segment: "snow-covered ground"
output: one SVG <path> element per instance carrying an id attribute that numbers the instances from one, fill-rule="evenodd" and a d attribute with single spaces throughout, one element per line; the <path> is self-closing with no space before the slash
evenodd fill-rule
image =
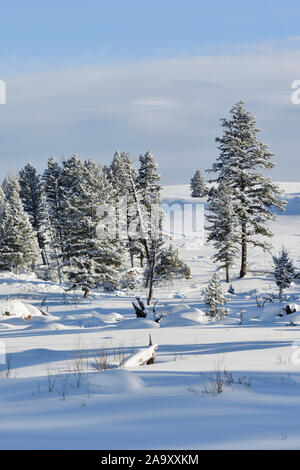
<path id="1" fill-rule="evenodd" d="M 249 249 L 249 274 L 244 280 L 238 280 L 238 264 L 233 273 L 232 283 L 235 291 L 230 301 L 231 314 L 223 321 L 210 324 L 204 314 L 203 293 L 216 266 L 211 259 L 212 247 L 200 244 L 198 238 L 187 237 L 175 240 L 181 255 L 192 268 L 192 280 L 163 285 L 156 289 L 157 311 L 165 315 L 160 325 L 150 319 L 136 319 L 132 305 L 135 295 L 145 296 L 143 290 L 133 293 L 121 291 L 116 294 L 94 292 L 90 300 L 83 300 L 80 294 L 66 294 L 62 286 L 37 279 L 34 275 L 0 273 L 0 353 L 6 349 L 6 364 L 0 365 L 0 448 L 5 449 L 167 449 L 228 449 L 232 448 L 257 449 L 300 449 L 300 341 L 300 311 L 288 316 L 277 317 L 281 307 L 276 304 L 267 304 L 263 309 L 256 307 L 263 294 L 277 291 L 271 274 L 272 260 L 271 255 L 255 249 Z M 300 272 L 300 183 L 281 183 L 288 203 L 286 214 L 272 224 L 274 253 L 284 244 Z M 164 187 L 164 202 L 180 204 L 195 202 L 189 195 L 189 186 L 184 185 Z M 144 356 L 140 350 L 149 346 L 149 334 L 154 345 L 158 345 L 155 364 L 139 366 L 136 359 Z M 300 280 L 287 292 L 289 303 L 300 304 Z"/>

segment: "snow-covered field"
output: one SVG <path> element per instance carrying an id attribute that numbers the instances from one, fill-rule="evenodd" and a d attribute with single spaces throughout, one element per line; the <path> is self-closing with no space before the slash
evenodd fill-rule
<path id="1" fill-rule="evenodd" d="M 157 311 L 165 315 L 160 325 L 149 319 L 136 319 L 132 305 L 135 295 L 145 296 L 143 290 L 133 293 L 121 291 L 114 295 L 94 292 L 89 300 L 83 300 L 81 294 L 66 294 L 62 286 L 37 279 L 34 275 L 0 273 L 0 353 L 6 349 L 6 362 L 0 369 L 0 448 L 5 449 L 229 449 L 300 449 L 300 353 L 295 342 L 300 341 L 300 311 L 286 317 L 278 317 L 278 305 L 267 304 L 262 310 L 256 306 L 263 293 L 275 293 L 277 289 L 271 274 L 272 260 L 270 254 L 249 248 L 249 273 L 246 279 L 238 280 L 239 265 L 233 273 L 232 283 L 235 291 L 229 303 L 231 313 L 225 320 L 210 324 L 204 315 L 203 293 L 216 267 L 211 259 L 212 248 L 191 237 L 175 241 L 182 256 L 192 269 L 192 280 L 158 286 L 154 297 L 158 300 Z M 300 268 L 300 183 L 281 183 L 288 204 L 286 213 L 272 224 L 274 253 L 285 245 L 299 272 Z M 134 358 L 122 365 L 125 359 L 149 345 L 149 333 L 154 344 L 158 345 L 155 365 L 133 366 Z M 191 202 L 188 185 L 164 187 L 164 202 L 181 204 Z M 287 292 L 290 302 L 300 305 L 300 280 Z M 244 315 L 242 325 L 240 321 L 241 309 Z"/>

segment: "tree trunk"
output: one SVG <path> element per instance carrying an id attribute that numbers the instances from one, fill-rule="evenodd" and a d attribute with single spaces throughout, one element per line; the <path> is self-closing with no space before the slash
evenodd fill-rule
<path id="1" fill-rule="evenodd" d="M 142 269 L 144 265 L 144 256 L 142 252 L 140 254 L 140 265 Z"/>
<path id="2" fill-rule="evenodd" d="M 49 264 L 49 260 L 48 262 L 47 256 L 44 249 L 41 249 L 41 254 L 43 262 L 44 267 L 45 266 L 48 266 Z"/>
<path id="3" fill-rule="evenodd" d="M 230 281 L 229 269 L 229 265 L 227 263 L 226 268 L 226 283 L 229 283 Z"/>
<path id="4" fill-rule="evenodd" d="M 134 268 L 134 256 L 132 252 L 130 252 L 130 257 L 131 267 Z"/>
<path id="5" fill-rule="evenodd" d="M 147 284 L 149 287 L 147 303 L 147 305 L 150 305 L 153 297 L 154 287 L 154 277 L 155 259 L 155 255 L 154 253 L 153 258 L 151 265 L 151 269 L 149 275 L 147 279 Z"/>
<path id="6" fill-rule="evenodd" d="M 247 228 L 246 223 L 243 223 L 242 226 L 242 240 L 241 238 L 242 246 L 242 258 L 241 263 L 240 278 L 242 278 L 246 276 L 247 272 Z"/>
<path id="7" fill-rule="evenodd" d="M 84 291 L 84 298 L 87 299 L 89 297 L 90 291 L 87 287 Z"/>
<path id="8" fill-rule="evenodd" d="M 150 279 L 149 287 L 149 291 L 148 296 L 147 303 L 148 307 L 151 303 L 153 296 L 154 291 L 154 287 L 153 278 Z"/>

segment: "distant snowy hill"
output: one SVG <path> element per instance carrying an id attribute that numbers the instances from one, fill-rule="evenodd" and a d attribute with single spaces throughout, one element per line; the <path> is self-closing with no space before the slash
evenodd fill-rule
<path id="1" fill-rule="evenodd" d="M 204 202 L 205 199 L 196 198 L 192 198 L 190 194 L 190 187 L 188 183 L 184 185 L 169 185 L 164 187 L 162 192 L 162 196 L 163 202 L 168 204 L 175 203 L 180 203 L 200 202 Z M 300 215 L 300 182 L 278 182 L 279 185 L 284 192 L 282 198 L 288 202 L 287 209 L 286 207 L 285 215 Z"/>

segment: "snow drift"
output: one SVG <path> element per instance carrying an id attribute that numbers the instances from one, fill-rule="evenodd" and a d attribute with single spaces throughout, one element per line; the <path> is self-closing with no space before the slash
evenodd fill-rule
<path id="1" fill-rule="evenodd" d="M 89 374 L 89 384 L 91 387 L 93 393 L 102 393 L 106 394 L 131 392 L 138 391 L 144 388 L 144 382 L 135 373 L 124 370 L 118 369 L 114 369 L 110 370 L 106 370 L 102 372 L 98 372 L 94 374 Z"/>
<path id="2" fill-rule="evenodd" d="M 10 317 L 15 317 L 22 318 L 28 321 L 31 317 L 38 316 L 43 316 L 42 312 L 31 304 L 24 304 L 23 302 L 16 300 L 7 300 L 0 302 L 0 316 L 9 318 Z"/>
<path id="3" fill-rule="evenodd" d="M 208 319 L 206 315 L 202 310 L 195 308 L 189 308 L 188 306 L 184 306 L 180 310 L 177 305 L 172 311 L 172 312 L 164 316 L 160 322 L 160 327 L 172 327 L 193 326 L 207 323 Z"/>
<path id="4" fill-rule="evenodd" d="M 268 323 L 269 322 L 271 323 L 280 320 L 289 321 L 293 322 L 298 323 L 300 322 L 300 306 L 296 304 L 291 304 L 276 302 L 277 303 L 272 303 L 265 305 L 259 313 L 259 319 L 264 322 Z M 288 305 L 293 313 L 287 314 L 285 310 Z"/>

